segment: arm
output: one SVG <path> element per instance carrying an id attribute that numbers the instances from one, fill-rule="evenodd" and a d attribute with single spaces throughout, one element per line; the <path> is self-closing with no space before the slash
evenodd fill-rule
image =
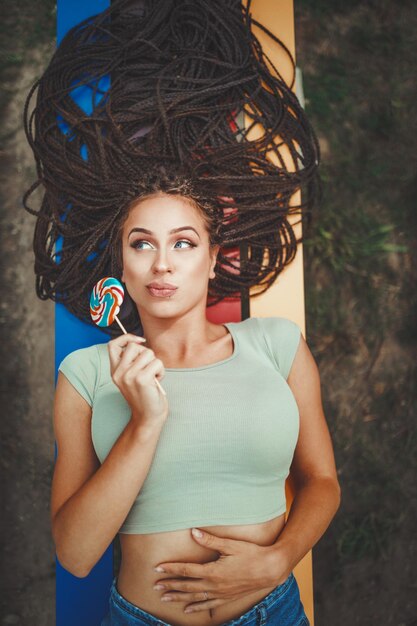
<path id="1" fill-rule="evenodd" d="M 275 576 L 274 581 L 282 582 L 291 572 L 295 566 L 318 541 L 326 530 L 339 507 L 341 499 L 341 492 L 338 480 L 332 444 L 322 406 L 319 371 L 306 342 L 301 335 L 300 343 L 287 380 L 296 400 L 300 415 L 300 427 L 299 436 L 290 471 L 290 478 L 295 493 L 286 524 L 269 551 L 271 570 Z"/>
<path id="2" fill-rule="evenodd" d="M 155 419 L 155 425 L 138 427 L 135 421 L 129 422 L 101 466 L 95 454 L 91 439 L 91 407 L 60 371 L 57 383 L 54 406 L 54 430 L 58 448 L 58 454 L 52 482 L 51 507 L 52 533 L 59 561 L 69 571 L 79 577 L 87 576 L 114 538 L 127 515 L 148 473 L 164 421 Z"/>

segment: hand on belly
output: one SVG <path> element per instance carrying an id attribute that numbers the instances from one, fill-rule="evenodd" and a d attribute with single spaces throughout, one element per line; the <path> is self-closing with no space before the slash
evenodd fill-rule
<path id="1" fill-rule="evenodd" d="M 159 563 L 156 571 L 160 568 L 161 576 L 152 588 L 164 591 L 161 598 L 168 598 L 173 602 L 187 602 L 186 612 L 199 611 L 220 606 L 247 596 L 261 589 L 269 588 L 275 583 L 271 577 L 271 568 L 267 566 L 271 559 L 271 554 L 267 547 L 248 541 L 233 539 L 211 533 L 204 532 L 202 537 L 192 534 L 193 539 L 202 547 L 214 551 L 214 557 L 206 559 L 204 563 L 185 562 L 183 558 L 178 562 L 170 560 Z M 287 572 L 283 570 L 283 581 L 288 576 Z"/>
<path id="2" fill-rule="evenodd" d="M 131 599 L 133 593 L 137 604 L 150 612 L 157 606 L 167 608 L 171 607 L 181 611 L 188 607 L 200 612 L 226 605 L 242 606 L 264 590 L 275 586 L 270 577 L 271 568 L 265 566 L 269 559 L 269 552 L 266 548 L 274 543 L 277 535 L 277 528 L 283 526 L 284 515 L 262 524 L 237 526 L 222 526 L 200 527 L 205 533 L 205 538 L 194 537 L 190 529 L 143 535 L 121 535 L 123 554 L 122 567 L 119 575 L 120 593 L 129 591 Z M 158 573 L 153 570 L 158 565 L 165 566 L 165 572 Z M 157 583 L 165 585 L 164 589 L 154 589 Z M 167 596 L 171 598 L 170 602 L 161 600 Z"/>

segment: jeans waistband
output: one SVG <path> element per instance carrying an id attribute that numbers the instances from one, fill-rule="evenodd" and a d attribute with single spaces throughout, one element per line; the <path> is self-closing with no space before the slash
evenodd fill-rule
<path id="1" fill-rule="evenodd" d="M 238 626 L 239 622 L 250 619 L 253 614 L 255 616 L 261 605 L 265 611 L 270 609 L 286 592 L 295 579 L 293 572 L 291 572 L 287 579 L 283 583 L 278 585 L 266 596 L 239 617 L 225 622 L 225 626 Z M 152 615 L 146 611 L 126 600 L 117 590 L 117 577 L 114 577 L 111 587 L 110 594 L 113 601 L 126 611 L 132 615 L 147 621 L 150 626 L 172 626 L 158 617 Z"/>

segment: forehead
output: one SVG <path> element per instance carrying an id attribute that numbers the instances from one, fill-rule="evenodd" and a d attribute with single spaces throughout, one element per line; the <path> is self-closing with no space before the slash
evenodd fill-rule
<path id="1" fill-rule="evenodd" d="M 199 210 L 186 198 L 179 196 L 163 194 L 157 194 L 139 201 L 131 206 L 124 228 L 126 229 L 134 225 L 146 227 L 152 230 L 162 232 L 186 224 L 191 224 L 197 228 L 201 228 L 204 222 Z"/>

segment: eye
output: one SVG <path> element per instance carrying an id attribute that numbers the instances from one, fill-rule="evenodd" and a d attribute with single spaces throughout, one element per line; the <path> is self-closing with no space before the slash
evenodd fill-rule
<path id="1" fill-rule="evenodd" d="M 143 248 L 139 248 L 139 244 L 144 243 L 150 243 L 144 240 L 136 240 L 130 244 L 132 248 L 141 249 Z"/>
<path id="2" fill-rule="evenodd" d="M 184 240 L 180 240 L 176 243 L 179 243 L 184 242 L 189 244 L 191 248 L 192 247 L 196 247 L 191 241 L 183 239 Z"/>
<path id="3" fill-rule="evenodd" d="M 138 245 L 144 243 L 149 245 L 149 242 L 145 240 L 141 239 L 139 239 L 134 241 L 130 246 L 136 249 L 144 249 Z M 197 246 L 190 241 L 185 239 L 182 240 L 177 240 L 176 244 L 177 243 L 181 243 L 184 242 L 188 244 L 189 244 L 189 246 L 193 248 Z"/>

